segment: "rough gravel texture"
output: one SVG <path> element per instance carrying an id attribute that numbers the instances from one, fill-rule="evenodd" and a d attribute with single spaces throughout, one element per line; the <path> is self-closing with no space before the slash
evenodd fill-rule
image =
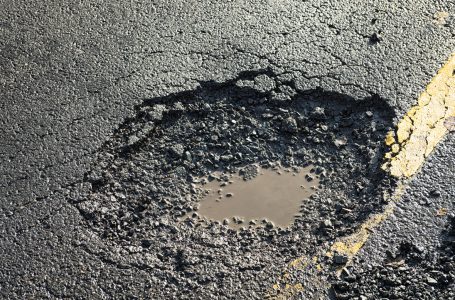
<path id="1" fill-rule="evenodd" d="M 91 228 L 104 240 L 117 246 L 120 251 L 135 254 L 152 276 L 157 298 L 212 298 L 234 299 L 264 295 L 285 263 L 302 253 L 314 253 L 323 242 L 352 232 L 358 222 L 381 207 L 383 191 L 391 188 L 389 180 L 379 167 L 384 151 L 383 140 L 391 125 L 393 114 L 384 101 L 375 96 L 361 101 L 339 94 L 319 90 L 300 91 L 295 88 L 294 79 L 287 74 L 276 74 L 265 70 L 240 74 L 236 79 L 221 83 L 206 82 L 194 90 L 147 100 L 136 108 L 136 116 L 125 121 L 110 139 L 100 149 L 93 167 L 84 177 L 83 188 L 73 191 L 77 196 L 71 199 Z M 209 175 L 211 171 L 237 172 L 240 168 L 257 163 L 265 167 L 272 167 L 278 162 L 285 166 L 314 166 L 314 176 L 320 176 L 321 190 L 308 201 L 303 202 L 299 216 L 290 228 L 282 230 L 271 227 L 242 229 L 239 233 L 215 222 L 202 222 L 197 217 L 180 221 L 180 217 L 197 210 L 197 205 L 203 194 L 203 190 L 194 186 L 199 177 Z M 235 287 L 257 281 L 254 289 L 234 291 Z"/>
<path id="2" fill-rule="evenodd" d="M 341 1 L 188 1 L 0 1 L 0 219 L 0 297 L 7 299 L 149 299 L 172 298 L 182 292 L 179 283 L 194 287 L 194 299 L 217 293 L 242 299 L 259 299 L 284 263 L 321 242 L 348 232 L 364 215 L 363 210 L 380 204 L 375 197 L 371 202 L 362 201 L 362 193 L 350 199 L 356 208 L 349 216 L 355 222 L 347 224 L 342 216 L 332 215 L 336 201 L 329 197 L 332 203 L 310 202 L 327 208 L 327 217 L 343 224 L 327 232 L 318 231 L 319 224 L 311 223 L 306 231 L 260 230 L 256 233 L 226 233 L 213 240 L 210 230 L 224 232 L 221 225 L 206 224 L 188 231 L 173 233 L 174 229 L 188 228 L 191 222 L 175 223 L 175 208 L 153 202 L 144 210 L 138 226 L 147 226 L 148 232 L 134 232 L 134 214 L 143 192 L 118 198 L 103 210 L 103 204 L 112 188 L 101 184 L 98 197 L 89 170 L 108 170 L 118 164 L 127 169 L 128 161 L 117 146 L 134 149 L 144 141 L 144 147 L 129 153 L 133 163 L 133 175 L 145 168 L 139 162 L 147 147 L 155 147 L 153 151 L 171 169 L 185 162 L 186 150 L 198 145 L 180 143 L 161 151 L 153 138 L 157 129 L 183 125 L 185 121 L 205 122 L 203 102 L 226 106 L 246 127 L 248 120 L 268 122 L 269 134 L 283 139 L 282 146 L 267 140 L 261 141 L 261 149 L 270 149 L 264 157 L 274 154 L 289 159 L 287 150 L 303 143 L 292 139 L 304 135 L 299 118 L 311 118 L 297 98 L 316 96 L 318 106 L 335 112 L 325 121 L 331 125 L 344 106 L 360 117 L 369 109 L 380 122 L 391 127 L 393 114 L 380 116 L 381 109 L 393 110 L 398 118 L 411 106 L 428 81 L 454 48 L 454 4 L 449 1 L 418 0 L 410 4 L 403 1 Z M 453 144 L 448 143 L 439 150 L 445 161 L 424 169 L 401 207 L 407 223 L 398 227 L 401 209 L 384 229 L 375 233 L 361 255 L 363 260 L 380 266 L 387 246 L 395 249 L 405 235 L 424 240 L 428 251 L 440 251 L 430 246 L 444 226 L 443 218 L 415 216 L 424 195 L 428 195 L 431 186 L 437 185 L 445 202 L 445 190 L 450 190 L 451 174 L 446 172 L 452 161 Z M 282 120 L 264 121 L 256 103 L 245 103 L 245 111 L 229 97 L 223 98 L 205 85 L 209 80 L 214 85 L 224 83 L 234 91 L 251 91 L 255 99 L 265 93 L 269 101 L 263 104 Z M 346 154 L 349 159 L 370 162 L 369 149 L 378 154 L 379 129 L 376 136 L 356 142 L 352 131 L 345 146 L 361 150 Z M 213 262 L 194 249 L 188 254 L 184 250 L 191 232 L 195 234 L 194 248 L 204 249 L 223 240 L 237 256 L 233 262 L 219 244 L 212 249 Z M 311 135 L 322 140 L 319 156 L 334 152 L 333 136 L 323 132 Z M 189 182 L 185 174 L 203 173 L 212 167 L 201 158 L 201 168 L 186 169 L 170 182 Z M 110 171 L 112 179 L 123 184 L 125 189 L 133 188 L 125 173 Z M 145 224 L 146 215 L 161 215 L 168 225 Z M 174 99 L 182 91 L 207 94 L 186 101 Z M 308 158 L 291 155 L 299 164 L 314 163 L 317 155 L 308 150 Z M 186 111 L 197 102 L 202 115 L 189 114 L 174 106 L 178 101 Z M 111 228 L 111 217 L 122 213 L 127 224 Z M 353 172 L 344 165 L 345 177 L 332 177 L 334 184 L 344 178 L 354 184 Z M 358 124 L 360 132 L 372 134 L 370 118 Z M 242 78 L 243 71 L 271 70 L 257 76 Z M 339 193 L 357 193 L 355 184 L 340 188 Z M 280 240 L 295 239 L 291 248 L 278 247 Z M 361 180 L 373 181 L 377 179 L 374 168 Z M 269 245 L 260 261 L 256 250 L 261 245 Z M 232 115 L 208 110 L 230 122 Z M 154 110 L 146 119 L 140 112 L 140 108 Z M 146 124 L 155 126 L 149 137 L 140 135 L 148 130 Z M 234 126 L 235 135 L 246 140 L 245 133 Z M 159 124 L 147 118 L 160 118 L 163 109 L 164 123 Z M 133 132 L 127 125 L 136 123 L 141 132 Z M 143 99 L 161 99 L 161 106 Z M 175 137 L 171 130 L 161 133 L 169 138 Z M 367 165 L 362 164 L 360 174 L 367 174 Z M 296 223 L 296 229 L 304 224 L 303 216 Z M 335 106 L 323 99 L 338 99 Z M 155 239 L 148 239 L 146 234 L 162 236 Z M 317 220 L 320 215 L 302 214 Z M 222 289 L 214 286 L 220 282 L 226 283 Z M 204 278 L 202 268 L 212 275 Z M 331 161 L 322 165 L 329 170 Z M 159 252 L 150 251 L 162 245 Z M 197 133 L 203 141 L 208 137 Z"/>
<path id="3" fill-rule="evenodd" d="M 340 299 L 358 299 L 362 296 L 366 299 L 386 298 L 391 299 L 454 299 L 454 238 L 454 204 L 455 191 L 452 183 L 454 171 L 453 165 L 447 163 L 455 153 L 455 136 L 451 133 L 412 182 L 399 203 L 394 215 L 374 232 L 354 263 L 352 268 L 348 268 L 349 272 L 344 274 L 340 281 L 334 280 L 336 290 Z"/>

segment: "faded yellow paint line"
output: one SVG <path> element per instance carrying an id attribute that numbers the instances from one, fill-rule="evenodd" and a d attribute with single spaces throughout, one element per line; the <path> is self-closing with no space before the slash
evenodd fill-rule
<path id="1" fill-rule="evenodd" d="M 381 213 L 375 214 L 369 217 L 359 228 L 356 232 L 346 237 L 340 239 L 333 244 L 327 255 L 332 255 L 335 253 L 345 256 L 350 260 L 354 257 L 363 246 L 368 239 L 372 231 L 376 228 L 393 213 L 396 203 L 401 197 L 405 189 L 405 185 L 403 183 L 399 182 L 396 187 L 394 192 L 385 208 Z"/>
<path id="2" fill-rule="evenodd" d="M 384 213 L 375 215 L 362 224 L 359 230 L 355 233 L 334 243 L 331 248 L 331 251 L 346 256 L 350 258 L 357 254 L 358 251 L 362 248 L 364 244 L 367 240 L 369 236 L 371 231 L 376 227 L 384 220 L 393 212 L 393 208 L 389 203 L 389 205 Z"/>
<path id="3" fill-rule="evenodd" d="M 393 176 L 402 179 L 409 178 L 418 171 L 435 147 L 449 130 L 455 130 L 455 54 L 453 54 L 448 61 L 439 71 L 418 99 L 418 104 L 410 109 L 397 126 L 396 130 L 388 133 L 384 143 L 391 149 L 385 156 L 385 162 L 382 168 Z M 394 193 L 389 198 L 389 203 L 382 213 L 372 215 L 362 224 L 356 232 L 349 236 L 341 238 L 334 242 L 328 250 L 321 250 L 319 254 L 313 258 L 305 257 L 300 257 L 294 260 L 287 265 L 284 273 L 273 286 L 273 292 L 267 295 L 267 299 L 291 299 L 300 292 L 304 290 L 305 284 L 309 284 L 318 289 L 325 289 L 330 286 L 319 276 L 324 269 L 330 268 L 327 262 L 334 254 L 345 255 L 348 259 L 348 264 L 364 245 L 368 239 L 372 231 L 376 228 L 393 213 L 396 203 L 401 197 L 406 187 L 403 181 L 399 181 Z M 303 271 L 308 272 L 310 282 L 292 282 L 289 274 L 296 271 Z M 446 214 L 447 210 L 443 208 L 437 211 L 437 215 L 441 216 Z"/>
<path id="4" fill-rule="evenodd" d="M 275 300 L 290 299 L 304 290 L 306 285 L 310 285 L 314 288 L 316 286 L 320 290 L 329 288 L 328 283 L 323 280 L 319 276 L 323 270 L 329 270 L 331 267 L 330 259 L 336 254 L 346 256 L 349 264 L 352 259 L 360 250 L 368 239 L 372 231 L 376 228 L 393 213 L 396 203 L 400 199 L 406 185 L 399 182 L 393 194 L 386 197 L 389 202 L 382 213 L 375 214 L 368 218 L 359 228 L 355 233 L 337 240 L 328 248 L 319 252 L 318 254 L 312 257 L 303 256 L 295 259 L 288 264 L 276 282 L 268 292 L 266 298 Z M 292 273 L 302 271 L 308 273 L 309 282 L 293 282 Z M 334 272 L 341 271 L 341 270 L 333 270 Z"/>
<path id="5" fill-rule="evenodd" d="M 386 138 L 386 145 L 390 146 L 390 152 L 386 154 L 386 161 L 382 167 L 392 175 L 399 178 L 408 178 L 416 173 L 423 164 L 426 159 L 449 130 L 446 122 L 455 116 L 455 54 L 453 54 L 448 61 L 431 81 L 424 92 L 420 95 L 417 105 L 411 108 L 398 124 L 396 130 L 388 134 Z"/>
<path id="6" fill-rule="evenodd" d="M 315 264 L 315 268 L 319 271 L 321 267 L 317 262 L 319 257 L 315 256 L 312 258 L 302 256 L 290 262 L 286 267 L 283 273 L 283 275 L 278 278 L 277 282 L 273 285 L 271 290 L 267 293 L 265 297 L 266 299 L 283 300 L 292 298 L 295 295 L 304 290 L 304 285 L 300 282 L 294 283 L 290 277 L 289 274 L 298 270 L 302 270 L 314 264 Z"/>

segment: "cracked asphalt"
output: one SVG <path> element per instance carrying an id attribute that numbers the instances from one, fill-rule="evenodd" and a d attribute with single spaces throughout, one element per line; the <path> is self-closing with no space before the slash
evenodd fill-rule
<path id="1" fill-rule="evenodd" d="M 290 103 L 298 98 L 313 97 L 316 90 L 325 97 L 336 95 L 349 106 L 370 105 L 373 112 L 388 112 L 383 130 L 394 126 L 415 102 L 428 83 L 453 51 L 455 32 L 455 5 L 448 1 L 282 1 L 129 1 L 45 1 L 41 3 L 25 1 L 0 1 L 0 219 L 0 297 L 6 299 L 261 299 L 266 297 L 287 263 L 302 255 L 311 255 L 319 245 L 353 230 L 369 214 L 365 209 L 380 210 L 380 200 L 364 206 L 354 201 L 355 217 L 329 233 L 317 231 L 322 219 L 310 210 L 308 229 L 298 222 L 287 232 L 277 230 L 241 235 L 226 233 L 227 239 L 220 241 L 212 236 L 223 232 L 222 225 L 213 227 L 208 241 L 226 243 L 231 252 L 206 253 L 205 229 L 198 229 L 199 247 L 188 254 L 178 250 L 188 243 L 169 226 L 169 232 L 143 227 L 168 247 L 148 252 L 137 248 L 155 249 L 154 240 L 121 237 L 123 230 L 114 228 L 109 239 L 100 232 L 107 224 L 95 223 L 89 214 L 99 209 L 102 219 L 108 214 L 100 208 L 92 209 L 77 204 L 82 195 L 90 198 L 95 183 L 86 176 L 104 164 L 110 145 L 125 146 L 133 139 L 131 127 L 122 133 L 129 119 L 141 123 L 140 107 L 153 107 L 151 99 L 159 100 L 170 107 L 175 104 L 175 95 L 200 94 L 198 98 L 169 109 L 187 118 L 189 109 L 204 108 L 203 101 L 223 107 L 225 101 L 242 120 L 261 119 L 255 106 L 264 105 L 284 119 L 292 117 L 304 123 L 312 117 L 303 109 Z M 332 281 L 332 292 L 317 290 L 304 275 L 295 275 L 297 280 L 309 285 L 287 297 L 295 299 L 447 299 L 453 298 L 452 266 L 453 251 L 445 250 L 453 237 L 451 222 L 453 215 L 453 160 L 455 148 L 451 132 L 428 159 L 419 173 L 411 179 L 393 214 L 374 231 L 349 268 L 348 276 Z M 275 91 L 262 82 L 238 93 L 256 100 L 245 105 L 252 115 L 244 114 L 229 92 L 234 89 L 232 82 L 241 79 L 245 72 L 266 72 L 278 86 Z M 191 253 L 205 254 L 213 269 L 221 268 L 225 275 L 220 278 L 207 267 L 205 276 L 198 268 L 205 259 Z M 201 278 L 191 283 L 181 270 L 190 265 Z M 361 178 L 378 178 L 377 161 L 369 172 L 361 170 Z M 281 253 L 294 234 L 299 234 L 298 247 Z M 268 160 L 287 151 L 272 145 Z M 373 149 L 376 139 L 369 136 L 359 145 Z M 293 140 L 297 132 L 269 132 Z M 386 269 L 402 260 L 408 269 Z M 326 123 L 337 124 L 335 117 L 343 109 L 335 110 Z M 402 278 L 414 278 L 412 293 Z M 252 244 L 248 256 L 237 247 Z M 158 145 L 162 142 L 151 135 L 145 141 Z M 122 172 L 113 172 L 115 178 L 126 181 Z M 382 179 L 386 189 L 393 189 L 393 183 Z M 164 211 L 149 208 L 150 216 Z M 306 163 L 319 156 L 310 153 Z M 326 102 L 315 97 L 316 106 Z M 185 125 L 169 122 L 168 127 Z M 333 185 L 327 192 L 338 192 Z M 334 222 L 342 217 L 331 216 Z"/>

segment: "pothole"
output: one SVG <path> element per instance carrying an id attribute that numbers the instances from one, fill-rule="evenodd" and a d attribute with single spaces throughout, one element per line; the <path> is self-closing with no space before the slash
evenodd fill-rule
<path id="1" fill-rule="evenodd" d="M 303 201 L 308 201 L 311 195 L 315 193 L 318 187 L 319 180 L 314 167 L 310 166 L 303 168 L 295 167 L 287 168 L 251 165 L 234 174 L 227 174 L 220 172 L 214 172 L 195 185 L 203 190 L 203 198 L 195 214 L 216 221 L 235 229 L 256 227 L 261 226 L 270 227 L 277 226 L 281 228 L 289 227 L 298 215 Z"/>
<path id="2" fill-rule="evenodd" d="M 283 265 L 299 255 L 310 255 L 323 244 L 350 233 L 370 214 L 383 206 L 383 193 L 392 188 L 393 181 L 379 168 L 384 152 L 384 137 L 391 127 L 394 114 L 385 101 L 376 95 L 362 100 L 319 89 L 302 91 L 297 89 L 290 74 L 276 74 L 269 70 L 242 73 L 235 79 L 223 83 L 203 82 L 198 89 L 147 100 L 138 106 L 134 117 L 126 120 L 98 152 L 92 168 L 85 176 L 83 187 L 74 192 L 70 200 L 79 211 L 92 231 L 105 241 L 135 255 L 138 260 L 135 265 L 147 265 L 155 281 L 156 298 L 185 298 L 189 289 L 193 298 L 252 298 L 243 294 L 233 295 L 230 286 L 244 286 L 253 281 L 249 291 L 259 294 L 268 288 Z M 313 165 L 317 170 L 320 189 L 307 200 L 308 195 L 303 194 L 289 199 L 295 201 L 276 210 L 290 209 L 285 218 L 277 218 L 274 226 L 246 226 L 240 230 L 233 229 L 231 224 L 223 224 L 224 216 L 205 210 L 203 189 L 194 185 L 196 180 L 218 172 L 235 176 L 250 166 L 255 165 L 272 169 L 274 163 L 280 161 L 282 169 L 303 168 Z M 285 193 L 291 194 L 294 186 L 284 172 L 280 177 L 273 175 L 272 183 L 288 187 Z M 263 185 L 271 185 L 268 174 L 244 184 L 233 184 L 232 189 L 245 188 L 255 181 L 265 179 Z M 269 212 L 256 215 L 244 215 L 245 221 L 259 219 Z M 248 194 L 233 189 L 233 197 L 229 201 Z M 294 179 L 301 180 L 306 172 L 304 168 Z M 262 201 L 257 210 L 264 208 L 266 202 Z M 181 219 L 196 212 L 195 217 Z M 201 211 L 210 217 L 201 217 Z"/>

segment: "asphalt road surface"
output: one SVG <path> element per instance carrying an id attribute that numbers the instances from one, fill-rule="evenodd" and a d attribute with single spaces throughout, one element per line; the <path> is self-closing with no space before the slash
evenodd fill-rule
<path id="1" fill-rule="evenodd" d="M 354 233 L 372 213 L 380 213 L 387 204 L 383 196 L 397 190 L 397 180 L 381 170 L 386 135 L 415 103 L 433 77 L 454 51 L 455 5 L 452 1 L 47 1 L 2 1 L 0 7 L 0 295 L 1 299 L 323 299 L 454 299 L 455 274 L 454 168 L 455 138 L 450 132 L 429 157 L 418 174 L 408 180 L 393 213 L 372 232 L 364 245 L 337 277 L 335 270 L 346 263 L 344 256 L 324 257 L 323 270 L 304 268 L 287 273 L 286 266 L 298 257 L 313 257 L 337 239 Z M 202 195 L 191 187 L 191 180 L 218 168 L 228 172 L 256 163 L 271 167 L 277 160 L 288 166 L 313 164 L 321 176 L 322 190 L 304 206 L 292 226 L 283 230 L 272 225 L 236 231 L 213 221 L 199 221 L 197 214 L 185 221 L 182 216 L 194 212 Z"/>

